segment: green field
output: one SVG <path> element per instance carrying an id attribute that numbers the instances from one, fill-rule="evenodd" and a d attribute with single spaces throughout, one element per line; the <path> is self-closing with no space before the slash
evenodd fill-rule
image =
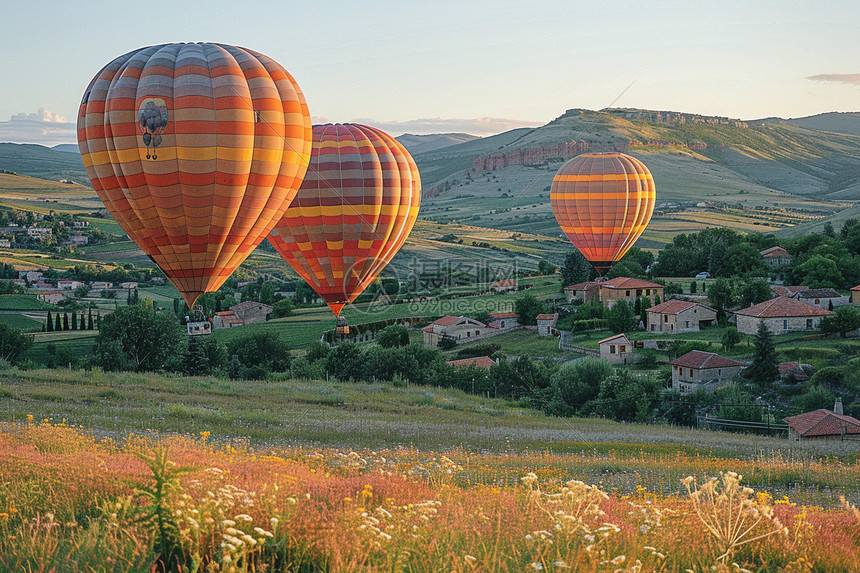
<path id="1" fill-rule="evenodd" d="M 32 332 L 41 331 L 42 326 L 42 322 L 30 318 L 19 313 L 0 313 L 0 324 L 4 324 L 11 327 L 16 328 L 25 332 Z"/>
<path id="2" fill-rule="evenodd" d="M 52 310 L 58 307 L 54 305 L 48 304 L 37 300 L 36 295 L 26 294 L 5 294 L 0 296 L 0 310 Z"/>

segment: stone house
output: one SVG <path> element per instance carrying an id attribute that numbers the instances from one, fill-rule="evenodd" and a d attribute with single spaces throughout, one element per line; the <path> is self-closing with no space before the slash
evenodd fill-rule
<path id="1" fill-rule="evenodd" d="M 507 279 L 501 280 L 491 284 L 490 289 L 496 293 L 500 293 L 516 291 L 518 287 L 518 284 L 516 280 Z"/>
<path id="2" fill-rule="evenodd" d="M 807 289 L 799 290 L 792 295 L 793 298 L 803 303 L 820 308 L 828 309 L 850 303 L 849 297 L 843 295 L 831 288 L 822 288 L 820 289 Z"/>
<path id="3" fill-rule="evenodd" d="M 546 314 L 538 314 L 536 318 L 538 334 L 540 336 L 551 336 L 555 330 L 556 332 L 556 326 L 558 318 L 558 313 Z"/>
<path id="4" fill-rule="evenodd" d="M 860 303 L 860 285 L 851 288 L 851 293 L 850 300 L 851 298 L 851 303 L 856 305 Z"/>
<path id="5" fill-rule="evenodd" d="M 790 265 L 793 259 L 792 255 L 782 247 L 776 246 L 759 252 L 767 265 L 772 267 Z"/>
<path id="6" fill-rule="evenodd" d="M 220 311 L 215 313 L 213 320 L 213 328 L 218 329 L 231 328 L 241 326 L 244 324 L 240 318 L 235 315 L 233 311 Z"/>
<path id="7" fill-rule="evenodd" d="M 783 362 L 778 364 L 779 373 L 781 382 L 801 382 L 809 380 L 810 376 L 804 371 L 804 366 L 811 369 L 811 365 L 806 364 L 806 365 L 795 362 Z"/>
<path id="8" fill-rule="evenodd" d="M 503 313 L 490 313 L 489 316 L 491 320 L 487 326 L 491 328 L 502 329 L 512 329 L 519 328 L 518 315 L 513 312 L 505 312 Z"/>
<path id="9" fill-rule="evenodd" d="M 709 326 L 716 323 L 717 313 L 715 309 L 698 303 L 676 299 L 672 299 L 647 309 L 647 319 L 648 323 L 646 327 L 649 332 L 669 332 L 674 333 L 695 332 L 699 331 L 701 326 Z"/>
<path id="10" fill-rule="evenodd" d="M 772 334 L 781 334 L 789 332 L 817 330 L 822 317 L 834 314 L 832 311 L 805 304 L 793 298 L 780 296 L 742 310 L 735 311 L 738 331 L 743 334 L 755 334 L 761 322 L 764 322 Z"/>
<path id="11" fill-rule="evenodd" d="M 624 277 L 620 277 L 613 279 L 598 283 L 598 299 L 606 309 L 611 308 L 618 300 L 625 300 L 631 304 L 635 304 L 635 299 L 639 297 L 644 297 L 648 299 L 651 305 L 654 305 L 658 296 L 662 300 L 664 297 L 664 288 L 662 285 L 639 279 Z"/>
<path id="12" fill-rule="evenodd" d="M 589 281 L 565 287 L 563 290 L 568 302 L 580 301 L 580 302 L 585 303 L 589 301 L 597 295 L 598 291 L 598 283 L 593 281 Z"/>
<path id="13" fill-rule="evenodd" d="M 83 286 L 83 282 L 72 280 L 63 279 L 57 281 L 57 286 L 58 290 L 67 291 L 71 291 Z"/>
<path id="14" fill-rule="evenodd" d="M 614 364 L 626 364 L 636 362 L 639 358 L 634 352 L 634 346 L 624 333 L 609 337 L 598 342 L 600 357 Z"/>
<path id="15" fill-rule="evenodd" d="M 449 338 L 454 340 L 458 344 L 469 342 L 479 339 L 489 330 L 497 331 L 497 329 L 489 329 L 484 323 L 468 317 L 462 316 L 445 316 L 435 321 L 422 329 L 423 335 L 424 345 L 431 348 L 438 348 L 439 341 L 444 338 Z"/>
<path id="16" fill-rule="evenodd" d="M 790 297 L 799 291 L 804 290 L 808 290 L 809 287 L 805 286 L 796 286 L 776 285 L 772 285 L 771 290 L 778 296 L 786 296 Z"/>
<path id="17" fill-rule="evenodd" d="M 266 321 L 268 316 L 273 310 L 272 306 L 260 302 L 246 301 L 230 307 L 228 309 L 246 325 Z"/>
<path id="18" fill-rule="evenodd" d="M 39 301 L 49 304 L 57 304 L 67 298 L 66 293 L 62 292 L 59 290 L 48 290 L 39 292 L 36 297 Z"/>
<path id="19" fill-rule="evenodd" d="M 716 353 L 694 350 L 670 362 L 672 369 L 672 388 L 683 394 L 690 393 L 700 389 L 711 391 L 730 384 L 733 378 L 737 376 L 744 367 L 744 363 L 721 356 Z"/>
<path id="20" fill-rule="evenodd" d="M 99 290 L 112 289 L 114 286 L 112 282 L 100 281 L 96 281 L 91 283 L 91 289 L 97 291 Z"/>
<path id="21" fill-rule="evenodd" d="M 806 439 L 829 440 L 855 440 L 860 441 L 860 420 L 843 414 L 841 398 L 837 398 L 833 410 L 820 409 L 783 419 L 789 425 L 789 440 L 798 441 Z"/>

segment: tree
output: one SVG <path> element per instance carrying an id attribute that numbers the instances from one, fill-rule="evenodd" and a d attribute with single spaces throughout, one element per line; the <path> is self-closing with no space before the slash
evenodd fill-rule
<path id="1" fill-rule="evenodd" d="M 762 407 L 755 403 L 754 398 L 750 393 L 742 389 L 740 386 L 734 385 L 717 389 L 717 398 L 720 404 L 717 416 L 723 419 L 743 421 L 762 422 Z"/>
<path id="2" fill-rule="evenodd" d="M 744 308 L 772 299 L 774 293 L 765 279 L 758 278 L 744 281 L 739 287 L 737 292 L 737 296 L 740 307 Z"/>
<path id="3" fill-rule="evenodd" d="M 844 282 L 844 278 L 835 261 L 822 255 L 813 255 L 794 270 L 794 274 L 801 280 L 800 284 L 804 284 L 810 288 L 828 288 L 826 287 L 838 288 L 842 286 Z"/>
<path id="4" fill-rule="evenodd" d="M 261 285 L 260 290 L 259 297 L 259 301 L 265 304 L 273 304 L 274 302 L 275 283 L 272 281 L 267 281 Z"/>
<path id="5" fill-rule="evenodd" d="M 623 277 L 643 278 L 645 275 L 645 269 L 638 263 L 634 260 L 626 260 L 626 258 L 614 265 L 606 275 L 608 279 Z"/>
<path id="6" fill-rule="evenodd" d="M 382 329 L 376 336 L 376 341 L 378 345 L 384 348 L 391 348 L 405 346 L 410 343 L 408 331 L 404 325 L 395 324 Z"/>
<path id="7" fill-rule="evenodd" d="M 93 330 L 94 328 L 94 324 L 91 306 L 88 310 L 87 330 Z"/>
<path id="8" fill-rule="evenodd" d="M 556 265 L 553 264 L 545 260 L 541 260 L 538 265 L 538 271 L 540 275 L 551 275 L 555 273 L 557 269 Z"/>
<path id="9" fill-rule="evenodd" d="M 4 360 L 10 363 L 14 363 L 22 353 L 26 351 L 32 344 L 33 340 L 32 336 L 24 334 L 22 331 L 2 323 L 0 323 L 0 359 Z"/>
<path id="10" fill-rule="evenodd" d="M 712 305 L 719 311 L 723 310 L 734 305 L 735 294 L 734 287 L 728 279 L 720 277 L 716 279 L 708 290 L 708 299 Z"/>
<path id="11" fill-rule="evenodd" d="M 551 376 L 550 381 L 552 392 L 551 398 L 547 406 L 547 413 L 559 416 L 571 416 L 582 411 L 587 402 L 594 399 L 598 395 L 602 381 L 612 375 L 615 369 L 605 360 L 594 358 L 585 358 L 574 362 L 564 364 Z"/>
<path id="12" fill-rule="evenodd" d="M 792 401 L 796 407 L 800 408 L 801 412 L 806 412 L 821 409 L 832 409 L 835 402 L 835 395 L 821 385 L 815 385 L 802 394 L 793 398 Z"/>
<path id="13" fill-rule="evenodd" d="M 54 331 L 61 331 L 62 329 L 60 315 L 58 312 L 55 316 Z"/>
<path id="14" fill-rule="evenodd" d="M 692 294 L 696 294 L 698 285 L 697 281 L 693 280 L 691 282 L 689 286 L 689 292 Z"/>
<path id="15" fill-rule="evenodd" d="M 294 308 L 293 300 L 289 298 L 284 298 L 274 303 L 273 308 L 273 318 L 279 318 L 286 317 L 291 315 Z"/>
<path id="16" fill-rule="evenodd" d="M 52 316 L 50 311 L 47 312 L 46 323 L 46 331 L 49 332 L 53 332 L 54 330 L 54 326 Z"/>
<path id="17" fill-rule="evenodd" d="M 730 326 L 724 332 L 721 339 L 722 346 L 724 350 L 731 351 L 739 342 L 740 344 L 742 338 L 738 331 L 736 327 Z"/>
<path id="18" fill-rule="evenodd" d="M 68 331 L 69 329 L 69 321 L 68 314 L 64 312 L 63 317 L 63 326 L 62 330 L 64 331 Z"/>
<path id="19" fill-rule="evenodd" d="M 183 358 L 182 365 L 182 373 L 186 376 L 195 376 L 204 375 L 209 372 L 209 366 L 207 357 L 205 351 L 204 344 L 198 335 L 190 339 Z"/>
<path id="20" fill-rule="evenodd" d="M 592 280 L 596 276 L 596 272 L 588 261 L 578 250 L 574 250 L 566 256 L 560 271 L 562 278 L 562 287 L 568 286 Z"/>
<path id="21" fill-rule="evenodd" d="M 106 370 L 113 369 L 116 364 L 122 362 L 127 363 L 131 369 L 138 371 L 155 371 L 163 368 L 168 359 L 182 355 L 186 343 L 184 331 L 174 315 L 164 313 L 158 313 L 144 305 L 134 305 L 119 308 L 101 321 L 100 330 L 96 338 L 97 354 L 103 355 L 108 363 L 101 364 Z M 122 357 L 114 356 L 118 347 Z"/>
<path id="22" fill-rule="evenodd" d="M 860 310 L 852 305 L 844 305 L 836 308 L 833 315 L 826 316 L 821 319 L 819 326 L 822 332 L 826 334 L 834 334 L 839 333 L 842 338 L 846 337 L 847 333 L 857 330 L 860 326 Z"/>
<path id="23" fill-rule="evenodd" d="M 544 312 L 544 306 L 542 302 L 537 299 L 534 295 L 526 294 L 515 299 L 515 311 L 519 318 L 519 323 L 525 325 L 535 325 L 537 315 Z"/>
<path id="24" fill-rule="evenodd" d="M 823 229 L 822 234 L 828 237 L 835 238 L 836 234 L 832 223 L 829 221 L 825 223 Z"/>
<path id="25" fill-rule="evenodd" d="M 77 313 L 72 311 L 71 316 L 71 327 L 70 327 L 73 331 L 78 329 Z"/>
<path id="26" fill-rule="evenodd" d="M 761 320 L 754 339 L 754 345 L 755 349 L 752 361 L 749 367 L 744 370 L 744 377 L 762 385 L 770 385 L 779 377 L 778 361 L 775 348 L 771 334 L 765 322 Z"/>
<path id="27" fill-rule="evenodd" d="M 636 328 L 637 318 L 628 302 L 624 300 L 618 300 L 606 313 L 606 323 L 608 328 L 615 333 L 620 333 Z"/>
<path id="28" fill-rule="evenodd" d="M 361 368 L 361 359 L 362 353 L 356 344 L 348 342 L 344 342 L 331 349 L 325 360 L 325 368 L 327 373 L 339 380 L 348 380 L 351 378 L 358 378 L 362 375 Z"/>
<path id="29" fill-rule="evenodd" d="M 258 379 L 269 372 L 287 372 L 290 366 L 291 356 L 288 348 L 276 333 L 269 331 L 261 331 L 243 335 L 232 340 L 227 345 L 227 354 L 233 356 L 238 356 L 241 363 L 247 369 L 258 368 L 258 373 L 251 377 L 248 372 L 243 372 L 243 377 Z"/>

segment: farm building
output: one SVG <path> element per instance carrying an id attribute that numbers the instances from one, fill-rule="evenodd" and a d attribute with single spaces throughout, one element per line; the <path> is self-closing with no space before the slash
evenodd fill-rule
<path id="1" fill-rule="evenodd" d="M 496 293 L 500 293 L 516 291 L 518 287 L 518 284 L 516 280 L 507 279 L 501 280 L 491 284 L 490 289 Z"/>
<path id="2" fill-rule="evenodd" d="M 536 318 L 538 334 L 540 336 L 549 336 L 553 334 L 556 329 L 556 326 L 558 318 L 558 314 L 556 313 L 549 314 L 548 312 L 544 314 L 538 314 Z"/>
<path id="3" fill-rule="evenodd" d="M 639 359 L 634 352 L 633 345 L 629 339 L 622 333 L 602 340 L 598 342 L 600 357 L 605 359 L 611 363 L 618 364 L 625 364 L 635 362 Z"/>
<path id="4" fill-rule="evenodd" d="M 39 292 L 36 296 L 37 300 L 49 304 L 57 304 L 67 298 L 65 293 L 58 290 L 48 290 Z"/>
<path id="5" fill-rule="evenodd" d="M 781 296 L 735 312 L 738 332 L 745 334 L 755 334 L 760 323 L 764 322 L 772 334 L 782 334 L 787 332 L 813 330 L 818 329 L 820 321 L 823 316 L 832 315 L 833 312 L 803 303 L 793 298 Z"/>
<path id="6" fill-rule="evenodd" d="M 776 285 L 772 285 L 771 290 L 778 296 L 785 296 L 790 297 L 799 291 L 804 290 L 808 290 L 809 287 L 805 286 L 796 286 Z"/>
<path id="7" fill-rule="evenodd" d="M 213 320 L 213 328 L 218 329 L 231 328 L 241 326 L 244 324 L 240 318 L 235 315 L 233 311 L 220 311 L 215 313 Z"/>
<path id="8" fill-rule="evenodd" d="M 843 414 L 841 398 L 837 398 L 833 411 L 825 409 L 820 409 L 783 419 L 789 425 L 789 440 L 796 441 L 812 439 L 823 440 L 860 440 L 860 420 Z"/>
<path id="9" fill-rule="evenodd" d="M 490 330 L 486 325 L 474 319 L 463 316 L 446 316 L 437 320 L 423 328 L 423 335 L 424 345 L 431 348 L 437 347 L 441 339 L 446 338 L 450 338 L 459 344 L 480 339 L 483 334 Z"/>
<path id="10" fill-rule="evenodd" d="M 83 282 L 72 280 L 57 280 L 57 286 L 58 290 L 71 291 L 83 286 Z"/>
<path id="11" fill-rule="evenodd" d="M 701 326 L 709 326 L 716 323 L 717 311 L 710 307 L 697 303 L 676 299 L 672 299 L 647 309 L 647 331 L 652 332 L 670 332 L 674 333 L 695 332 L 699 331 Z"/>
<path id="12" fill-rule="evenodd" d="M 804 365 L 797 362 L 783 362 L 778 365 L 781 382 L 799 382 L 808 380 L 810 377 L 805 370 L 804 367 L 811 369 L 811 365 Z"/>
<path id="13" fill-rule="evenodd" d="M 504 313 L 490 313 L 489 316 L 491 320 L 488 325 L 490 328 L 503 329 L 510 329 L 519 328 L 518 315 L 513 312 L 506 312 Z"/>
<path id="14" fill-rule="evenodd" d="M 461 368 L 471 366 L 475 366 L 481 368 L 489 369 L 498 362 L 486 356 L 479 356 L 481 357 L 476 357 L 447 361 L 446 364 L 457 368 Z"/>
<path id="15" fill-rule="evenodd" d="M 656 301 L 656 297 L 663 298 L 664 288 L 662 285 L 639 279 L 624 277 L 620 277 L 598 283 L 598 298 L 605 308 L 611 308 L 618 300 L 624 300 L 633 305 L 636 298 L 643 297 L 647 298 L 652 306 Z"/>
<path id="16" fill-rule="evenodd" d="M 831 288 L 822 288 L 820 289 L 807 289 L 799 290 L 791 297 L 805 304 L 825 309 L 829 309 L 849 303 L 850 301 L 849 297 L 843 295 Z"/>
<path id="17" fill-rule="evenodd" d="M 851 289 L 851 303 L 857 305 L 855 304 L 860 304 L 860 285 L 856 286 Z"/>
<path id="18" fill-rule="evenodd" d="M 272 312 L 273 307 L 263 303 L 251 301 L 246 301 L 230 307 L 229 310 L 233 312 L 245 325 L 266 321 L 268 316 Z"/>
<path id="19" fill-rule="evenodd" d="M 700 389 L 711 391 L 731 383 L 732 379 L 739 374 L 744 367 L 744 363 L 709 352 L 694 350 L 670 362 L 672 369 L 672 387 L 683 394 L 693 392 Z"/>
<path id="20" fill-rule="evenodd" d="M 568 286 L 563 289 L 569 303 L 570 302 L 579 301 L 584 303 L 589 301 L 597 295 L 598 291 L 598 283 L 593 281 L 589 281 Z"/>
<path id="21" fill-rule="evenodd" d="M 759 252 L 760 254 L 768 266 L 779 266 L 790 265 L 793 259 L 792 255 L 782 247 L 776 246 Z"/>

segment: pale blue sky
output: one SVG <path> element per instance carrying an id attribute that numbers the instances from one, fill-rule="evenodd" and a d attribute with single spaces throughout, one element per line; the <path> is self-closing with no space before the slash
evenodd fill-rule
<path id="1" fill-rule="evenodd" d="M 293 2 L 222 0 L 195 2 L 30 0 L 4 3 L 0 15 L 0 141 L 74 142 L 74 133 L 64 124 L 46 125 L 58 115 L 73 123 L 82 92 L 94 74 L 114 57 L 141 46 L 177 41 L 212 41 L 247 46 L 275 58 L 294 75 L 305 94 L 314 120 L 363 121 L 398 134 L 462 131 L 483 135 L 524 124 L 541 125 L 573 107 L 597 109 L 614 106 L 659 109 L 754 119 L 768 116 L 797 117 L 829 111 L 860 111 L 860 3 L 855 1 L 691 2 L 555 2 L 467 1 Z M 827 74 L 830 81 L 808 78 Z"/>

